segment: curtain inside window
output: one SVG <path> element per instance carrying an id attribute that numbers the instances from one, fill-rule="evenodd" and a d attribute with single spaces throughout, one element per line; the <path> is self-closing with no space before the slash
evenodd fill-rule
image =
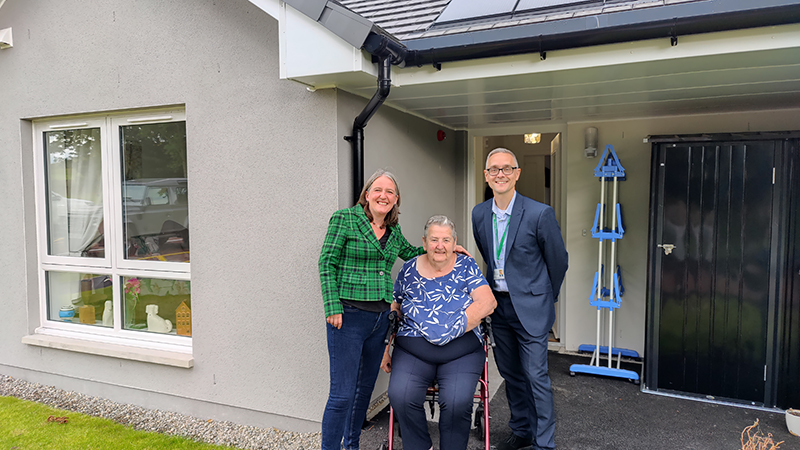
<path id="1" fill-rule="evenodd" d="M 45 140 L 47 163 L 48 217 L 48 236 L 49 254 L 55 256 L 104 257 L 103 238 L 103 205 L 100 128 L 88 129 L 45 132 Z"/>

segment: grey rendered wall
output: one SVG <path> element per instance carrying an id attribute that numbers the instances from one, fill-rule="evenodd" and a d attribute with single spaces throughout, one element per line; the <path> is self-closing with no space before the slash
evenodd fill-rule
<path id="1" fill-rule="evenodd" d="M 308 92 L 303 86 L 278 78 L 278 23 L 247 1 L 178 0 L 169 2 L 7 0 L 0 11 L 0 28 L 13 27 L 15 47 L 0 51 L 0 229 L 5 230 L 0 253 L 0 280 L 4 286 L 0 304 L 5 316 L 0 331 L 0 373 L 120 401 L 244 423 L 304 431 L 318 430 L 327 389 L 326 349 L 316 263 L 319 247 L 330 212 L 338 206 L 337 151 L 336 94 L 332 91 Z M 38 326 L 37 254 L 34 229 L 33 167 L 30 120 L 34 118 L 181 104 L 186 106 L 192 249 L 193 340 L 194 368 L 184 369 L 23 345 L 20 340 Z"/>
<path id="2" fill-rule="evenodd" d="M 593 126 L 599 129 L 599 155 L 608 143 L 613 145 L 626 171 L 627 181 L 620 182 L 619 195 L 626 232 L 624 238 L 617 243 L 618 261 L 622 269 L 622 277 L 625 289 L 622 306 L 615 315 L 615 346 L 635 350 L 643 355 L 645 340 L 645 322 L 647 289 L 650 171 L 651 145 L 643 142 L 643 137 L 654 135 L 800 130 L 800 110 L 769 111 L 637 119 L 569 124 L 566 141 L 567 211 L 566 241 L 570 259 L 570 266 L 565 283 L 569 286 L 565 308 L 566 322 L 565 345 L 568 350 L 576 350 L 581 343 L 595 343 L 596 309 L 588 304 L 592 281 L 597 265 L 598 240 L 590 238 L 596 205 L 599 200 L 599 183 L 592 173 L 600 158 L 589 159 L 583 158 L 584 128 Z M 604 321 L 603 336 L 607 336 L 607 325 Z M 602 345 L 608 345 L 605 337 Z"/>

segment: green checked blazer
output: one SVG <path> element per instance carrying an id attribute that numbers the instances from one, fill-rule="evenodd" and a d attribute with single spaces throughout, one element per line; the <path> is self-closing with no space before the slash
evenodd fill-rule
<path id="1" fill-rule="evenodd" d="M 332 215 L 321 251 L 319 262 L 320 279 L 326 317 L 342 313 L 343 309 L 340 299 L 364 301 L 384 301 L 388 303 L 392 301 L 393 282 L 391 273 L 392 267 L 398 257 L 408 260 L 425 252 L 421 247 L 414 247 L 404 237 L 399 225 L 392 227 L 385 249 L 381 248 L 362 206 L 356 205 L 350 208 L 337 211 Z"/>

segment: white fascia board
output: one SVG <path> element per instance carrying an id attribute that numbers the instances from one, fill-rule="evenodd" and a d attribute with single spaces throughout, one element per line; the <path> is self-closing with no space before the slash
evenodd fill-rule
<path id="1" fill-rule="evenodd" d="M 333 80 L 336 74 L 365 71 L 377 75 L 375 67 L 361 50 L 356 48 L 302 13 L 283 3 L 280 20 L 280 44 L 281 78 L 298 79 L 309 77 L 319 80 L 323 80 L 329 77 Z M 329 83 L 324 82 L 314 87 L 328 87 Z"/>
<path id="2" fill-rule="evenodd" d="M 315 21 L 280 0 L 250 0 L 250 2 L 274 18 L 279 21 L 280 79 L 293 79 L 317 88 L 336 87 L 338 80 L 356 78 L 360 79 L 361 75 L 366 75 L 373 80 L 377 75 L 377 69 L 366 54 L 337 36 Z"/>
<path id="3" fill-rule="evenodd" d="M 278 0 L 250 0 L 250 2 L 277 20 L 279 20 L 279 17 L 282 1 Z M 6 0 L 0 0 L 1 2 Z"/>
<path id="4" fill-rule="evenodd" d="M 542 73 L 655 61 L 674 60 L 727 54 L 732 55 L 757 51 L 796 48 L 800 49 L 800 23 L 778 26 L 681 36 L 676 46 L 671 46 L 669 38 L 647 40 L 547 52 L 547 58 L 542 61 L 537 53 L 443 63 L 443 69 L 438 71 L 431 66 L 395 70 L 392 74 L 392 84 L 396 86 L 407 86 L 538 73 Z"/>

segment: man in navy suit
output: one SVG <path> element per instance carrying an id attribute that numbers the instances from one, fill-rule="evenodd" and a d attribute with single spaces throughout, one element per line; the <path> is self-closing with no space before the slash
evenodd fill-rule
<path id="1" fill-rule="evenodd" d="M 554 212 L 551 207 L 515 193 L 515 186 L 521 172 L 514 154 L 506 148 L 496 148 L 487 156 L 485 178 L 495 197 L 476 206 L 472 213 L 473 233 L 480 252 L 488 266 L 487 279 L 498 303 L 492 318 L 493 329 L 497 344 L 494 352 L 499 371 L 505 380 L 506 392 L 511 413 L 509 425 L 513 434 L 497 446 L 497 450 L 515 450 L 523 448 L 554 449 L 555 412 L 547 359 L 548 335 L 555 319 L 555 303 L 568 266 L 568 257 Z"/>

